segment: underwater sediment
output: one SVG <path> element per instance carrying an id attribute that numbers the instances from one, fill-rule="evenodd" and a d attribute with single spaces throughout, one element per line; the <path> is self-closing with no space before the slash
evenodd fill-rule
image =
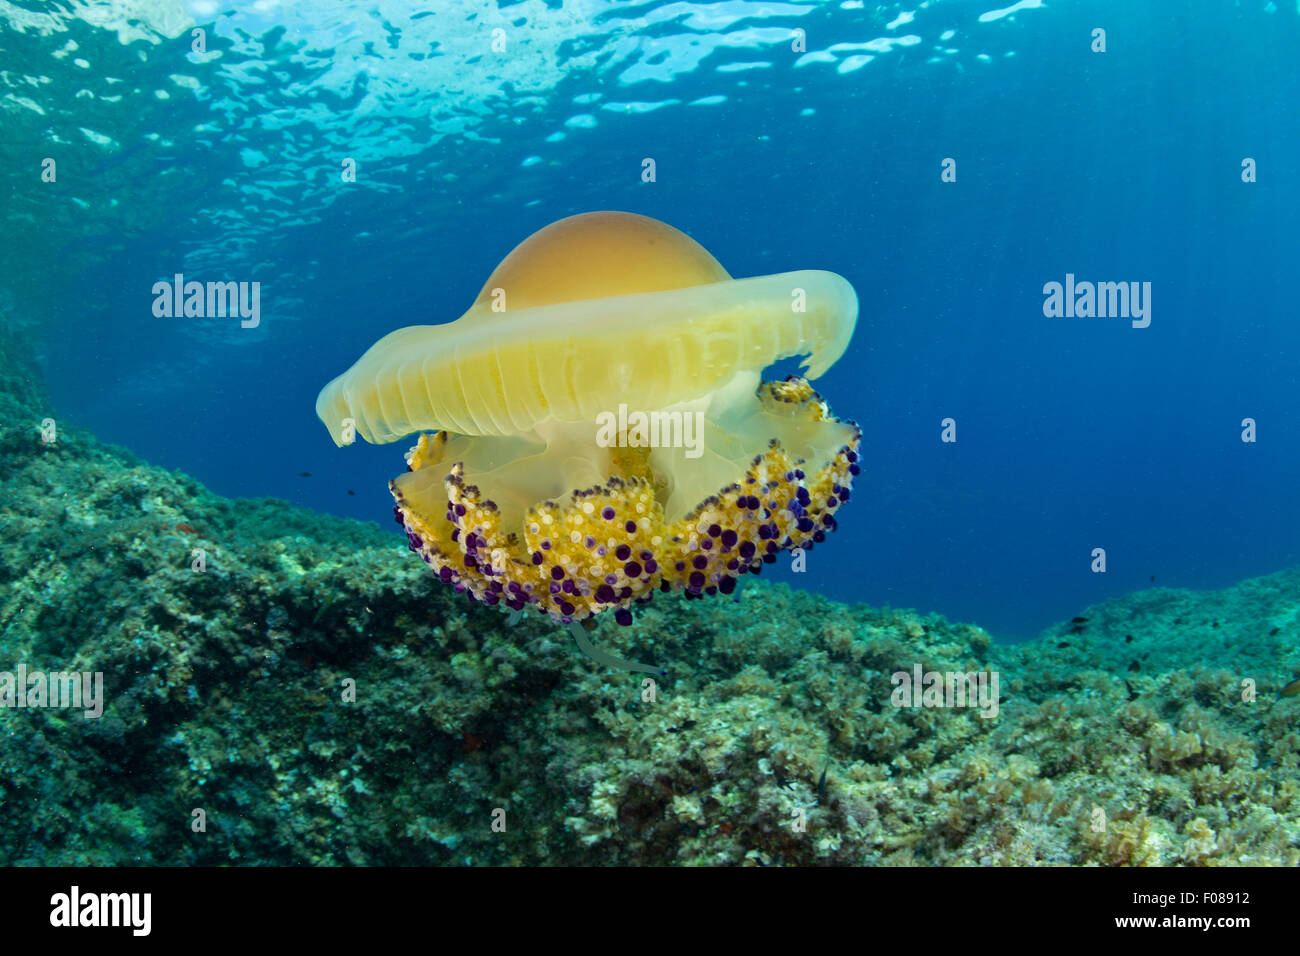
<path id="1" fill-rule="evenodd" d="M 0 708 L 0 860 L 7 864 L 1292 864 L 1300 863 L 1300 697 L 1280 697 L 1300 645 L 1300 571 L 1286 571 L 1206 594 L 1156 588 L 1091 608 L 1026 645 L 999 645 L 981 628 L 907 611 L 845 605 L 749 577 L 729 598 L 694 601 L 663 595 L 625 627 L 599 619 L 590 639 L 608 652 L 666 667 L 649 702 L 640 675 L 604 669 L 578 653 L 564 627 L 470 603 L 441 586 L 394 533 L 267 500 L 229 500 L 63 424 L 54 443 L 42 443 L 39 424 L 50 413 L 37 376 L 10 341 L 0 342 L 0 476 L 4 497 L 0 567 L 0 670 L 103 672 L 104 708 L 98 720 L 55 708 Z M 924 671 L 998 672 L 1002 700 L 992 718 L 973 708 L 893 707 L 891 674 Z"/>

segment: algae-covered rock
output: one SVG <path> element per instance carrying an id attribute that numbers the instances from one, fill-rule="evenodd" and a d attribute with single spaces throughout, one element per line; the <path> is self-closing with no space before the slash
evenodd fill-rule
<path id="1" fill-rule="evenodd" d="M 656 599 L 626 629 L 602 619 L 590 639 L 608 652 L 665 666 L 663 679 L 601 667 L 578 652 L 568 632 L 534 616 L 517 619 L 459 598 L 429 575 L 398 534 L 269 501 L 228 501 L 60 422 L 56 442 L 44 441 L 40 422 L 50 415 L 36 375 L 0 349 L 4 514 L 0 560 L 0 668 L 103 674 L 103 714 L 53 708 L 0 708 L 0 861 L 11 864 L 1144 864 L 1295 863 L 1300 855 L 1300 698 L 1277 698 L 1296 660 L 1298 572 L 1286 572 L 1210 595 L 1158 590 L 1107 603 L 1023 646 L 998 646 L 981 628 L 908 612 L 846 606 L 754 578 L 725 601 Z M 998 675 L 997 706 L 912 706 L 896 674 Z"/>

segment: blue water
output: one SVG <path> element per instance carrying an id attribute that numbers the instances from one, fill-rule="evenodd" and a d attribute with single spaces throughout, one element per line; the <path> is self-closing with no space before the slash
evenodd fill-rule
<path id="1" fill-rule="evenodd" d="M 573 212 L 619 208 L 658 217 L 694 236 L 737 277 L 809 268 L 838 271 L 857 288 L 862 313 L 851 349 L 817 385 L 836 413 L 862 425 L 865 469 L 836 534 L 810 554 L 807 572 L 777 576 L 840 599 L 914 607 L 980 623 L 1001 640 L 1022 639 L 1102 598 L 1149 586 L 1212 587 L 1300 563 L 1300 442 L 1294 225 L 1300 220 L 1299 19 L 1294 3 L 1050 2 L 1002 15 L 993 0 L 927 4 L 566 2 L 158 3 L 0 3 L 3 93 L 0 175 L 9 183 L 0 305 L 35 333 L 59 416 L 232 496 L 268 496 L 389 526 L 387 479 L 401 470 L 405 443 L 336 449 L 314 414 L 315 393 L 388 330 L 457 318 L 502 256 L 533 230 Z M 261 282 L 262 320 L 155 318 L 151 286 L 179 272 L 188 279 Z M 1151 323 L 1043 316 L 1043 286 L 1070 273 L 1082 280 L 1151 282 Z M 40 182 L 40 160 L 56 158 L 58 182 Z M 956 419 L 957 443 L 940 442 L 941 420 Z M 207 54 L 191 52 L 194 25 L 206 30 Z M 1258 442 L 1240 440 L 1245 417 L 1257 420 Z M 941 161 L 956 159 L 957 182 L 941 182 Z M 341 182 L 343 159 L 357 161 L 358 182 Z M 1106 574 L 1091 571 L 1093 548 L 1106 549 Z M 1093 28 L 1106 30 L 1106 53 L 1091 51 Z M 1257 182 L 1242 182 L 1243 158 L 1256 160 Z M 656 160 L 656 182 L 640 180 L 644 158 Z M 794 29 L 806 31 L 806 54 L 791 50 Z M 504 29 L 505 52 L 492 51 L 493 29 Z"/>

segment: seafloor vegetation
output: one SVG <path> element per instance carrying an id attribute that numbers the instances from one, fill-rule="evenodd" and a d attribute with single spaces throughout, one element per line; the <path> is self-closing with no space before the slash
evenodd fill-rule
<path id="1" fill-rule="evenodd" d="M 1300 646 L 1300 571 L 1287 571 L 1211 594 L 1155 589 L 1092 608 L 1028 645 L 998 647 L 981 628 L 914 613 L 839 604 L 752 579 L 729 600 L 655 599 L 627 629 L 602 620 L 591 638 L 608 651 L 668 666 L 653 703 L 643 698 L 642 675 L 606 670 L 579 654 L 564 630 L 534 618 L 509 625 L 507 615 L 451 596 L 392 533 L 268 501 L 230 501 L 65 425 L 52 445 L 42 443 L 38 424 L 49 412 L 37 376 L 0 342 L 0 670 L 103 671 L 107 701 L 100 720 L 59 709 L 0 709 L 0 862 L 11 864 L 1037 864 L 1295 864 L 1300 861 L 1300 697 L 1278 698 Z M 993 720 L 968 709 L 894 709 L 889 675 L 919 663 L 927 670 L 998 670 L 1003 702 Z M 205 550 L 206 571 L 192 570 L 194 548 Z M 195 833 L 193 810 L 203 809 L 206 829 Z"/>

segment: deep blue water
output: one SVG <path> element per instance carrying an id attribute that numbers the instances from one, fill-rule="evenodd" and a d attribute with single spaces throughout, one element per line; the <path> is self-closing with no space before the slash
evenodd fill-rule
<path id="1" fill-rule="evenodd" d="M 119 33 L 87 22 L 80 4 L 5 3 L 3 172 L 10 185 L 1 300 L 36 333 L 59 416 L 232 496 L 268 496 L 389 525 L 387 485 L 408 443 L 336 449 L 313 413 L 316 391 L 390 329 L 457 318 L 505 252 L 540 226 L 578 211 L 619 208 L 658 217 L 694 236 L 737 277 L 808 268 L 837 271 L 857 288 L 862 312 L 850 352 L 816 385 L 837 413 L 861 424 L 866 467 L 835 536 L 810 554 L 807 573 L 778 575 L 840 599 L 914 607 L 980 623 L 1000 639 L 1022 639 L 1100 599 L 1151 585 L 1213 587 L 1300 563 L 1300 386 L 1294 229 L 1300 218 L 1300 21 L 1294 3 L 1050 2 L 995 18 L 996 2 L 874 6 L 846 3 L 549 3 L 527 3 L 133 4 L 138 22 Z M 180 271 L 189 279 L 262 282 L 262 324 L 242 330 L 237 319 L 154 318 L 151 285 Z M 1082 280 L 1151 282 L 1151 323 L 1043 316 L 1043 286 L 1070 273 Z M 208 54 L 190 52 L 193 23 L 207 29 Z M 44 156 L 58 159 L 57 183 L 39 182 Z M 358 182 L 339 181 L 343 158 L 357 159 Z M 957 443 L 939 442 L 944 418 L 957 420 Z M 1107 549 L 1107 573 L 1089 570 L 1095 547 Z M 806 30 L 808 56 L 790 50 L 794 29 Z M 1240 441 L 1245 417 L 1257 420 L 1258 442 Z M 957 182 L 940 182 L 944 158 L 957 160 Z M 643 158 L 656 160 L 657 182 L 641 182 Z M 1243 158 L 1256 160 L 1257 182 L 1242 182 Z M 1106 29 L 1106 53 L 1089 49 L 1096 27 Z M 489 47 L 496 28 L 507 31 L 505 54 Z"/>

